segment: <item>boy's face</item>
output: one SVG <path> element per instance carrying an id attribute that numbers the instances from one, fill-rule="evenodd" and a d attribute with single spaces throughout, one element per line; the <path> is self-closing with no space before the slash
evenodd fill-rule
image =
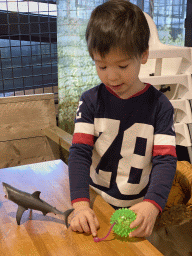
<path id="1" fill-rule="evenodd" d="M 144 84 L 140 81 L 138 76 L 140 71 L 141 64 L 146 64 L 148 56 L 148 50 L 140 57 L 131 59 L 121 52 L 116 50 L 111 50 L 103 60 L 97 52 L 93 53 L 95 63 L 97 72 L 100 79 L 105 85 L 109 87 L 122 99 L 126 99 L 145 88 Z"/>

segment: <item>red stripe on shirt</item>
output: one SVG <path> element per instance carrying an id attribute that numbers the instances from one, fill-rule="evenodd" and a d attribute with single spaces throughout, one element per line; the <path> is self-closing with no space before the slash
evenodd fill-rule
<path id="1" fill-rule="evenodd" d="M 94 136 L 89 134 L 79 133 L 75 133 L 73 136 L 73 137 L 72 143 L 75 144 L 87 144 L 91 146 L 94 146 Z"/>
<path id="2" fill-rule="evenodd" d="M 71 202 L 72 205 L 77 202 L 84 201 L 90 202 L 90 199 L 86 198 L 77 198 L 79 199 L 75 199 L 72 201 Z"/>
<path id="3" fill-rule="evenodd" d="M 133 97 L 136 97 L 142 94 L 148 90 L 148 89 L 151 85 L 152 84 L 144 83 L 146 85 L 145 88 L 131 96 L 126 99 L 129 99 Z M 118 98 L 120 98 L 110 87 L 106 86 L 106 89 L 112 94 Z"/>
<path id="4" fill-rule="evenodd" d="M 171 155 L 175 157 L 177 157 L 176 153 L 176 149 L 175 146 L 167 145 L 154 145 L 153 148 L 153 156 L 162 155 Z"/>

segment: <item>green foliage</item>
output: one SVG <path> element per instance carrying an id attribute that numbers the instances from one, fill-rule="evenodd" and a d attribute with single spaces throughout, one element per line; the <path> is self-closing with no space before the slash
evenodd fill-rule
<path id="1" fill-rule="evenodd" d="M 172 36 L 171 35 L 171 28 L 166 25 L 165 25 L 158 30 L 160 41 L 164 44 L 179 46 L 184 46 L 184 39 L 182 34 L 178 34 L 176 39 L 174 40 Z"/>
<path id="2" fill-rule="evenodd" d="M 66 123 L 65 120 L 66 120 L 70 123 L 74 122 L 74 120 L 79 100 L 83 92 L 97 85 L 101 82 L 97 75 L 96 69 L 94 64 L 88 52 L 85 37 L 85 33 L 88 21 L 82 20 L 80 19 L 76 20 L 71 19 L 70 21 L 64 21 L 65 25 L 60 25 L 58 36 L 58 74 L 59 102 L 59 123 Z M 58 17 L 59 20 L 63 17 Z"/>

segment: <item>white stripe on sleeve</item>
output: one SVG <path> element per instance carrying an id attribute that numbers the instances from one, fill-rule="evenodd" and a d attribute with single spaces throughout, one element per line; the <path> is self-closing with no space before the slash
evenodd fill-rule
<path id="1" fill-rule="evenodd" d="M 158 135 L 154 135 L 154 145 L 167 145 L 176 146 L 175 136 L 168 135 L 162 134 L 156 134 Z"/>
<path id="2" fill-rule="evenodd" d="M 81 122 L 79 122 L 75 124 L 75 128 L 74 133 L 82 133 L 87 134 L 94 135 L 94 124 L 92 124 Z"/>

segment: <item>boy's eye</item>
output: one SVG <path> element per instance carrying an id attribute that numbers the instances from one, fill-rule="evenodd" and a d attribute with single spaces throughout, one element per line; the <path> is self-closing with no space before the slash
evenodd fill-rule
<path id="1" fill-rule="evenodd" d="M 119 66 L 120 68 L 125 69 L 128 65 L 124 66 Z"/>
<path id="2" fill-rule="evenodd" d="M 119 68 L 124 69 L 129 65 L 125 65 L 127 66 L 119 66 Z M 102 70 L 105 70 L 107 68 L 105 67 L 98 67 Z"/>

